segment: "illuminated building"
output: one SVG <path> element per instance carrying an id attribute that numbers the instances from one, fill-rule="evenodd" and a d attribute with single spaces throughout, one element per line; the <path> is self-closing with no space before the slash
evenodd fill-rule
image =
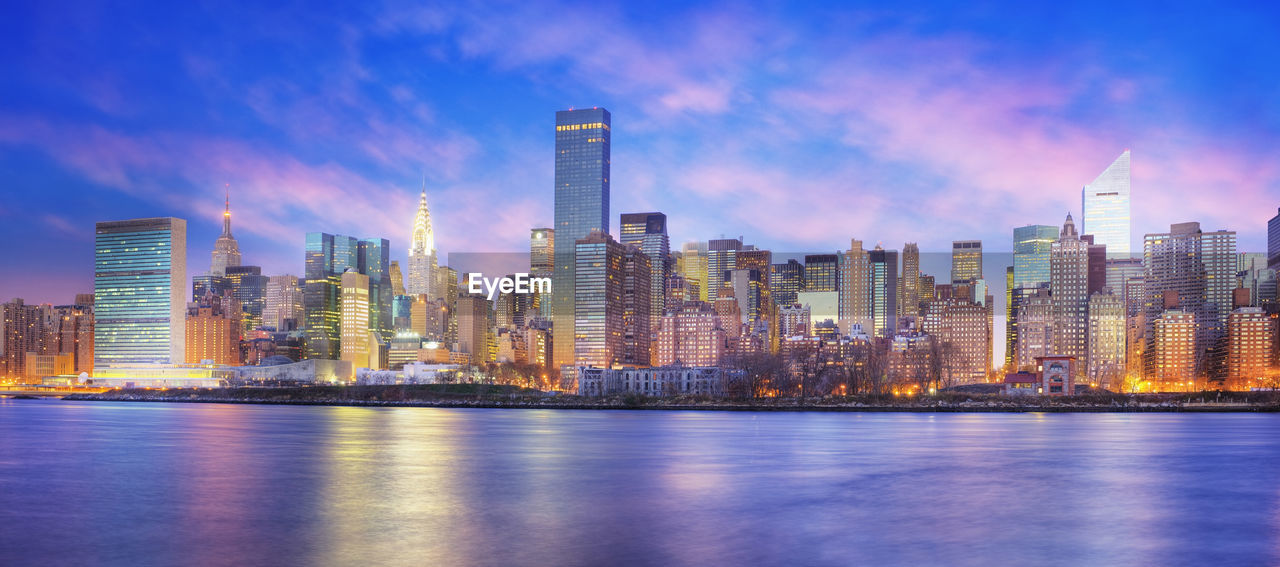
<path id="1" fill-rule="evenodd" d="M 736 292 L 746 290 L 751 294 L 746 304 L 750 306 L 746 312 L 747 320 L 751 322 L 766 320 L 772 320 L 773 300 L 771 296 L 771 284 L 770 280 L 772 261 L 772 252 L 768 250 L 762 250 L 753 247 L 736 252 L 734 270 L 740 272 L 739 281 L 733 283 Z M 738 298 L 742 298 L 741 294 L 737 293 Z"/>
<path id="2" fill-rule="evenodd" d="M 391 281 L 392 291 L 393 297 L 407 295 L 407 291 L 405 287 L 404 279 L 400 265 L 398 261 L 392 260 L 390 264 L 389 272 Z"/>
<path id="3" fill-rule="evenodd" d="M 805 291 L 820 292 L 834 292 L 839 290 L 839 254 L 812 254 L 804 256 L 805 276 Z"/>
<path id="4" fill-rule="evenodd" d="M 209 294 L 188 305 L 186 314 L 185 351 L 185 358 L 183 362 L 188 364 L 209 363 L 233 366 L 241 365 L 240 344 L 242 336 L 243 312 L 239 301 L 231 296 L 214 296 Z"/>
<path id="5" fill-rule="evenodd" d="M 1227 353 L 1227 386 L 1233 389 L 1245 390 L 1251 387 L 1263 387 L 1269 384 L 1261 380 L 1270 372 L 1274 372 L 1276 364 L 1276 321 L 1259 307 L 1245 307 L 1234 310 L 1228 318 L 1227 331 L 1228 342 Z"/>
<path id="6" fill-rule="evenodd" d="M 721 363 L 726 341 L 725 332 L 720 326 L 717 316 L 710 306 L 699 303 L 699 307 L 668 313 L 661 318 L 661 325 L 659 330 L 656 361 L 658 366 L 665 366 L 678 364 L 688 366 L 715 366 Z"/>
<path id="7" fill-rule="evenodd" d="M 226 199 L 223 217 L 223 232 L 216 241 L 212 253 L 211 266 L 208 275 L 217 277 L 225 275 L 227 268 L 241 265 L 241 256 L 237 242 L 231 232 L 231 214 L 229 208 L 229 190 Z M 202 297 L 202 294 L 194 297 Z"/>
<path id="8" fill-rule="evenodd" d="M 698 299 L 702 301 L 709 301 L 709 291 L 712 286 L 708 276 L 708 242 L 686 242 L 682 248 L 683 274 L 686 280 L 697 285 L 699 292 Z"/>
<path id="9" fill-rule="evenodd" d="M 772 295 L 776 304 L 783 306 L 790 305 L 796 302 L 796 294 L 805 289 L 804 266 L 795 259 L 789 259 L 787 263 L 771 264 L 771 281 Z"/>
<path id="10" fill-rule="evenodd" d="M 373 351 L 385 350 L 385 344 L 394 333 L 391 317 L 392 303 L 389 252 L 389 242 L 384 239 L 370 239 L 360 240 L 353 237 L 323 233 L 306 233 L 305 265 L 306 269 L 303 299 L 308 358 L 338 359 L 341 352 L 341 278 L 349 269 L 369 277 L 367 306 L 369 313 L 366 319 L 370 331 L 375 333 L 378 344 L 370 346 Z"/>
<path id="11" fill-rule="evenodd" d="M 246 331 L 254 329 L 262 325 L 266 291 L 269 280 L 267 276 L 261 275 L 261 268 L 257 266 L 240 266 L 227 266 L 226 274 L 231 294 L 239 301 L 242 311 L 241 316 L 243 321 L 242 328 Z"/>
<path id="12" fill-rule="evenodd" d="M 577 265 L 575 271 L 575 324 L 574 365 L 579 366 L 609 367 L 622 360 L 624 345 L 624 256 L 628 249 L 603 232 L 595 231 L 586 237 L 578 240 L 575 257 Z"/>
<path id="13" fill-rule="evenodd" d="M 1088 307 L 1088 340 L 1087 375 L 1090 383 L 1108 389 L 1116 387 L 1125 370 L 1126 322 L 1125 306 L 1122 299 L 1108 290 L 1090 295 Z"/>
<path id="14" fill-rule="evenodd" d="M 459 296 L 456 301 L 457 339 L 457 352 L 465 353 L 469 364 L 476 365 L 482 365 L 490 360 L 488 345 L 488 338 L 490 333 L 489 316 L 490 306 L 488 300 L 484 296 L 466 294 Z"/>
<path id="15" fill-rule="evenodd" d="M 1053 308 L 1054 355 L 1073 356 L 1079 361 L 1085 360 L 1088 354 L 1088 327 L 1089 305 L 1088 282 L 1088 243 L 1078 237 L 1072 217 L 1068 213 L 1058 240 L 1052 244 L 1050 260 L 1050 292 Z"/>
<path id="16" fill-rule="evenodd" d="M 921 321 L 922 332 L 937 338 L 943 386 L 983 381 L 991 365 L 991 321 L 989 307 L 960 299 L 936 299 L 927 305 Z"/>
<path id="17" fill-rule="evenodd" d="M 70 353 L 59 353 L 43 354 L 32 351 L 24 353 L 25 382 L 31 384 L 42 383 L 44 378 L 70 375 L 74 373 L 74 355 Z"/>
<path id="18" fill-rule="evenodd" d="M 809 306 L 796 303 L 779 306 L 779 314 L 780 333 L 783 338 L 794 336 L 809 336 L 811 324 L 811 311 Z"/>
<path id="19" fill-rule="evenodd" d="M 574 363 L 577 337 L 575 307 L 577 301 L 575 292 L 577 263 L 574 257 L 578 240 L 586 238 L 594 231 L 609 234 L 611 115 L 606 109 L 598 108 L 558 111 L 555 117 L 555 177 L 554 228 L 557 237 L 554 242 L 555 269 L 552 278 L 552 317 L 554 334 L 561 339 L 554 341 L 554 366 L 562 366 Z"/>
<path id="20" fill-rule="evenodd" d="M 647 368 L 579 368 L 578 396 L 602 396 L 616 394 L 631 393 L 649 396 L 680 395 L 699 395 L 724 396 L 728 380 L 742 375 L 742 371 L 725 370 L 717 367 L 672 366 Z"/>
<path id="21" fill-rule="evenodd" d="M 1133 316 L 1142 310 L 1143 302 L 1142 284 L 1145 272 L 1142 258 L 1108 258 L 1106 264 L 1105 287 L 1109 288 L 1125 302 L 1127 316 Z"/>
<path id="22" fill-rule="evenodd" d="M 1074 377 L 1080 373 L 1076 367 L 1078 359 L 1073 356 L 1054 355 L 1037 358 L 1037 376 L 1040 381 L 1040 391 L 1041 395 L 1055 396 L 1074 395 Z"/>
<path id="23" fill-rule="evenodd" d="M 922 274 L 919 279 L 920 283 L 919 288 L 921 307 L 923 310 L 923 305 L 936 299 L 936 288 L 934 276 Z"/>
<path id="24" fill-rule="evenodd" d="M 263 311 L 263 325 L 274 328 L 278 332 L 294 331 L 300 328 L 304 321 L 303 292 L 301 282 L 297 276 L 289 275 L 269 276 L 267 283 Z"/>
<path id="25" fill-rule="evenodd" d="M 708 289 L 707 300 L 714 303 L 719 296 L 724 284 L 727 272 L 736 267 L 736 255 L 738 251 L 743 250 L 743 241 L 739 239 L 722 239 L 711 239 L 707 245 L 707 283 Z"/>
<path id="26" fill-rule="evenodd" d="M 371 359 L 370 328 L 369 330 L 370 277 L 353 269 L 348 269 L 340 277 L 341 293 L 341 318 L 340 322 L 341 340 L 340 345 L 341 351 L 340 360 L 350 362 L 354 368 L 378 368 L 377 359 Z"/>
<path id="27" fill-rule="evenodd" d="M 951 282 L 953 286 L 972 283 L 983 278 L 982 272 L 983 268 L 982 245 L 981 240 L 966 240 L 964 241 L 953 241 L 952 250 Z"/>
<path id="28" fill-rule="evenodd" d="M 650 316 L 651 326 L 656 329 L 660 318 L 665 310 L 665 299 L 664 286 L 666 277 L 671 273 L 673 267 L 670 262 L 670 244 L 667 232 L 667 219 L 665 214 L 657 212 L 621 214 L 619 243 L 635 246 L 648 257 L 651 271 L 649 296 L 651 312 Z"/>
<path id="29" fill-rule="evenodd" d="M 650 263 L 652 256 L 634 245 L 624 245 L 621 269 L 622 293 L 622 348 L 617 361 L 624 365 L 645 366 L 651 365 L 653 356 L 651 349 L 652 338 L 651 333 L 658 324 L 658 319 L 653 316 L 651 305 L 652 282 L 658 270 L 652 267 Z"/>
<path id="30" fill-rule="evenodd" d="M 424 178 L 419 207 L 415 214 L 408 252 L 409 275 L 405 292 L 412 295 L 426 294 L 433 299 L 443 296 L 441 290 L 435 289 L 437 262 L 434 233 L 426 197 Z"/>
<path id="31" fill-rule="evenodd" d="M 46 318 L 42 306 L 25 304 L 21 298 L 17 298 L 0 306 L 0 337 L 3 341 L 0 345 L 0 376 L 13 378 L 24 377 L 28 374 L 25 364 L 25 353 L 30 352 L 42 353 L 47 352 L 45 324 Z"/>
<path id="32" fill-rule="evenodd" d="M 1232 309 L 1232 291 L 1235 287 L 1236 257 L 1236 233 L 1232 231 L 1203 232 L 1196 221 L 1172 225 L 1169 233 L 1147 234 L 1144 239 L 1144 262 L 1146 269 L 1143 285 L 1146 297 L 1144 307 L 1149 331 L 1165 306 L 1162 300 L 1169 292 L 1176 293 L 1178 308 L 1194 317 L 1196 324 L 1195 373 L 1218 381 L 1225 378 L 1225 329 L 1227 318 Z M 1154 361 L 1148 364 L 1148 374 L 1158 372 Z M 1149 355 L 1157 354 L 1155 349 L 1148 348 Z M 1149 340 L 1155 336 L 1148 332 Z"/>
<path id="33" fill-rule="evenodd" d="M 849 249 L 845 251 L 839 265 L 839 279 L 838 321 L 842 330 L 848 333 L 855 326 L 864 329 L 874 329 L 870 290 L 871 280 L 869 253 L 863 249 L 862 241 L 851 238 Z"/>
<path id="34" fill-rule="evenodd" d="M 1059 239 L 1059 230 L 1057 226 L 1043 225 L 1028 225 L 1014 229 L 1013 240 L 1014 287 L 1033 289 L 1050 281 L 1050 258 L 1053 243 Z"/>
<path id="35" fill-rule="evenodd" d="M 1165 309 L 1152 324 L 1152 345 L 1149 353 L 1152 363 L 1148 376 L 1160 384 L 1159 389 L 1172 390 L 1195 382 L 1197 374 L 1196 316 L 1192 313 L 1176 309 Z"/>
<path id="36" fill-rule="evenodd" d="M 894 250 L 885 250 L 878 246 L 868 254 L 870 282 L 869 286 L 873 336 L 890 337 L 896 334 L 898 307 L 898 253 Z"/>
<path id="37" fill-rule="evenodd" d="M 178 218 L 148 218 L 97 223 L 95 241 L 95 296 L 94 368 L 121 367 L 142 364 L 178 364 L 185 360 L 186 221 Z"/>
<path id="38" fill-rule="evenodd" d="M 1126 150 L 1092 182 L 1082 188 L 1082 213 L 1081 232 L 1095 236 L 1094 244 L 1105 246 L 1112 257 L 1121 258 L 1128 257 L 1131 253 L 1130 186 L 1130 151 Z"/>
<path id="39" fill-rule="evenodd" d="M 917 243 L 910 242 L 904 244 L 902 255 L 902 273 L 899 280 L 898 311 L 900 315 L 918 315 L 920 302 L 919 284 L 920 276 L 920 253 Z"/>

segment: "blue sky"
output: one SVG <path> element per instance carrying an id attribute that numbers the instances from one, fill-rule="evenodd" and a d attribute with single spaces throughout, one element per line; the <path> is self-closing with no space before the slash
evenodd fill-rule
<path id="1" fill-rule="evenodd" d="M 0 235 L 9 243 L 0 296 L 61 304 L 92 287 L 92 230 L 94 221 L 168 215 L 189 219 L 190 272 L 204 272 L 219 225 L 223 186 L 231 186 L 235 227 L 245 261 L 272 273 L 301 273 L 303 233 L 321 231 L 391 239 L 394 257 L 403 258 L 424 169 L 440 252 L 519 251 L 527 247 L 528 228 L 551 224 L 554 110 L 599 105 L 613 112 L 613 224 L 622 212 L 657 210 L 668 213 L 673 242 L 733 235 L 778 251 L 835 251 L 854 238 L 896 249 L 913 240 L 926 252 L 946 250 L 951 239 L 982 238 L 988 250 L 1008 250 L 1014 225 L 1059 224 L 1068 210 L 1079 215 L 1079 190 L 1127 147 L 1133 150 L 1134 237 L 1194 219 L 1209 229 L 1237 230 L 1242 251 L 1263 249 L 1265 224 L 1280 204 L 1280 15 L 1268 6 L 1145 3 L 849 5 L 736 4 L 364 3 L 330 10 L 307 4 L 265 8 L 252 2 L 118 5 L 88 3 L 10 5 L 0 23 Z"/>

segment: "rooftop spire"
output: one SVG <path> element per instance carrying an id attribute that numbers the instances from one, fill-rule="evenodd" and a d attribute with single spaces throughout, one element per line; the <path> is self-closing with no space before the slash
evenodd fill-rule
<path id="1" fill-rule="evenodd" d="M 225 186 L 225 197 L 224 220 L 224 226 L 223 237 L 231 237 L 231 214 L 229 208 L 229 182 Z"/>

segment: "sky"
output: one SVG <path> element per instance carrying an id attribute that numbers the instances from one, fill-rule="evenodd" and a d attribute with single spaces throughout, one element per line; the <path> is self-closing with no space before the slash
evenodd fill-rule
<path id="1" fill-rule="evenodd" d="M 835 252 L 854 238 L 896 249 L 916 241 L 924 253 L 947 251 L 953 239 L 982 239 L 988 251 L 1009 251 L 1013 226 L 1061 223 L 1069 211 L 1079 218 L 1080 190 L 1127 148 L 1133 150 L 1133 244 L 1175 222 L 1200 221 L 1206 230 L 1238 230 L 1241 251 L 1264 251 L 1266 222 L 1280 205 L 1280 11 L 1259 3 L 913 3 L 891 8 L 875 4 L 719 3 L 418 3 L 370 1 L 329 8 L 310 3 L 18 3 L 0 21 L 0 230 L 5 245 L 0 297 L 63 304 L 92 289 L 92 240 L 95 221 L 174 215 L 188 220 L 189 274 L 204 273 L 221 224 L 224 189 L 230 188 L 235 233 L 245 262 L 272 274 L 302 274 L 304 234 L 310 230 L 388 239 L 402 263 L 424 175 L 437 245 L 443 257 L 450 253 L 527 251 L 529 228 L 552 225 L 555 110 L 602 106 L 612 111 L 612 226 L 621 212 L 665 211 L 673 244 L 730 235 L 775 251 Z"/>

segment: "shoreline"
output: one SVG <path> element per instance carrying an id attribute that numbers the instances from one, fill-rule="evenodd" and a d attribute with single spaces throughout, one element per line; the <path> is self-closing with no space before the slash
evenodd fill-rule
<path id="1" fill-rule="evenodd" d="M 700 411 L 775 412 L 962 413 L 1280 413 L 1280 405 L 1247 403 L 1139 403 L 1135 405 L 1087 404 L 1018 405 L 1006 399 L 949 403 L 876 405 L 859 403 L 815 404 L 762 404 L 719 402 L 681 403 L 623 403 L 613 400 L 593 404 L 576 401 L 486 400 L 469 399 L 441 400 L 275 399 L 250 399 L 230 397 L 190 395 L 185 397 L 124 394 L 71 394 L 59 399 L 73 401 L 168 403 L 201 403 L 298 406 L 460 408 L 497 409 Z"/>

